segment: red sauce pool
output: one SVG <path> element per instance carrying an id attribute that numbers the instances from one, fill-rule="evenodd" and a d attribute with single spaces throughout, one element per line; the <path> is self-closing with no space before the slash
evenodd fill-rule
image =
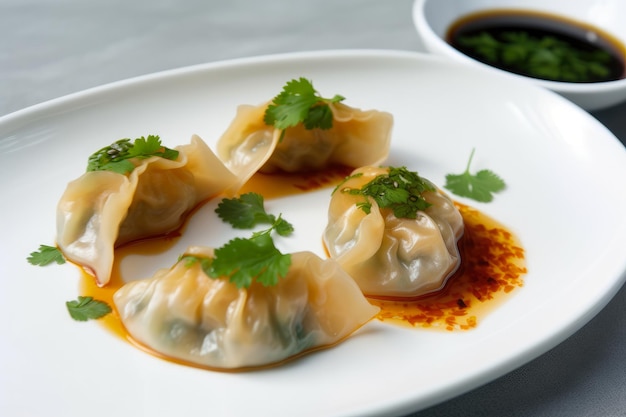
<path id="1" fill-rule="evenodd" d="M 509 297 L 511 292 L 517 288 L 523 286 L 523 276 L 527 273 L 524 251 L 515 235 L 495 220 L 468 206 L 456 203 L 464 219 L 465 229 L 463 237 L 458 241 L 462 260 L 459 269 L 450 277 L 442 290 L 410 301 L 387 299 L 370 299 L 371 303 L 382 308 L 377 318 L 382 321 L 417 327 L 451 330 L 466 330 L 476 327 L 477 323 Z"/>

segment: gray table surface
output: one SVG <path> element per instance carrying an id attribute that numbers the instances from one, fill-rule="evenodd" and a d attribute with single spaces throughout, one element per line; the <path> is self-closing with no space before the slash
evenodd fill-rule
<path id="1" fill-rule="evenodd" d="M 124 0 L 0 0 L 0 116 L 45 101 L 88 88 L 131 77 L 183 66 L 232 58 L 294 51 L 357 48 L 420 50 L 411 18 L 412 0 L 327 0 L 307 1 L 267 0 L 260 2 L 240 0 L 153 0 L 149 2 Z M 626 416 L 626 286 L 601 312 L 578 332 L 552 350 L 514 371 L 484 386 L 434 407 L 415 413 L 412 417 L 457 416 Z M 626 144 L 626 103 L 593 114 Z"/>

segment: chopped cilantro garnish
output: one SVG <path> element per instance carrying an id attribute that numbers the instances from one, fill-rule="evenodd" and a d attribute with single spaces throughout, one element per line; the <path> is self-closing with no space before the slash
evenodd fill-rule
<path id="1" fill-rule="evenodd" d="M 450 174 L 446 175 L 446 183 L 444 187 L 457 195 L 463 197 L 467 197 L 480 202 L 489 202 L 493 200 L 493 193 L 500 192 L 506 188 L 505 182 L 496 174 L 489 170 L 480 170 L 474 175 L 470 174 L 469 170 L 474 154 L 474 148 L 470 155 L 466 170 L 461 174 Z"/>
<path id="2" fill-rule="evenodd" d="M 65 264 L 65 259 L 61 251 L 56 247 L 45 245 L 40 245 L 38 251 L 31 252 L 27 260 L 30 264 L 40 266 L 44 266 L 55 262 L 58 264 Z"/>
<path id="3" fill-rule="evenodd" d="M 252 228 L 258 224 L 270 224 L 280 236 L 287 236 L 293 232 L 293 226 L 280 216 L 277 217 L 272 214 L 268 214 L 264 207 L 264 199 L 262 195 L 250 192 L 242 195 L 238 198 L 230 199 L 226 198 L 221 201 L 215 211 L 222 220 L 231 224 L 234 228 L 243 229 L 248 229 Z"/>
<path id="4" fill-rule="evenodd" d="M 136 158 L 143 159 L 156 156 L 175 161 L 178 157 L 179 151 L 162 146 L 159 136 L 154 135 L 150 135 L 146 138 L 142 137 L 136 139 L 131 144 L 131 139 L 126 138 L 118 140 L 112 144 L 99 150 L 90 156 L 88 162 L 87 171 L 96 171 L 107 170 L 122 174 L 127 174 L 133 171 L 135 166 L 129 159 Z"/>
<path id="5" fill-rule="evenodd" d="M 264 120 L 265 124 L 272 126 L 283 131 L 282 136 L 287 128 L 303 123 L 306 129 L 312 129 L 317 128 L 324 129 L 328 129 L 332 127 L 333 117 L 329 104 L 341 101 L 345 99 L 343 96 L 337 95 L 330 99 L 321 97 L 314 87 L 311 81 L 301 77 L 297 80 L 292 80 L 286 83 L 281 93 L 274 97 L 271 104 L 268 105 L 264 115 Z"/>
<path id="6" fill-rule="evenodd" d="M 518 73 L 549 80 L 573 82 L 587 82 L 597 80 L 602 80 L 610 75 L 610 68 L 611 56 L 607 52 L 598 49 L 589 51 L 582 48 L 578 48 L 573 44 L 552 36 L 534 36 L 525 31 L 502 31 L 497 37 L 486 31 L 473 35 L 467 35 L 459 38 L 459 44 L 472 50 L 477 57 L 493 65 Z"/>
<path id="7" fill-rule="evenodd" d="M 422 194 L 427 191 L 435 191 L 434 187 L 427 181 L 422 178 L 415 172 L 410 171 L 405 167 L 390 167 L 388 173 L 379 175 L 359 189 L 342 189 L 342 192 L 346 192 L 354 195 L 361 195 L 372 198 L 376 202 L 380 208 L 390 208 L 396 217 L 401 218 L 416 218 L 418 212 L 426 209 L 431 205 L 423 198 Z M 369 200 L 357 203 L 357 205 L 360 209 L 369 214 L 371 210 L 371 204 Z"/>
<path id="8" fill-rule="evenodd" d="M 74 320 L 81 321 L 86 321 L 92 319 L 98 319 L 108 314 L 112 311 L 110 306 L 103 301 L 97 300 L 90 296 L 85 297 L 83 296 L 78 296 L 77 300 L 65 302 L 70 315 Z"/>

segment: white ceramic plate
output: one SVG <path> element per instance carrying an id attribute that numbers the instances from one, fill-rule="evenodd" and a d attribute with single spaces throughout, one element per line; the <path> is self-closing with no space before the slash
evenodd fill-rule
<path id="1" fill-rule="evenodd" d="M 248 415 L 299 416 L 397 415 L 423 408 L 481 385 L 535 358 L 579 329 L 609 301 L 623 283 L 626 264 L 623 242 L 626 231 L 626 153 L 620 143 L 596 120 L 555 94 L 524 84 L 413 53 L 372 51 L 338 51 L 255 58 L 186 68 L 118 83 L 45 103 L 0 119 L 0 155 L 3 247 L 0 253 L 0 315 L 4 321 L 0 349 L 0 415 L 45 415 L 82 416 L 87 409 L 91 416 L 133 415 L 166 416 Z M 184 143 L 196 132 L 212 146 L 231 120 L 238 103 L 260 103 L 275 95 L 288 79 L 303 76 L 311 79 L 321 93 L 345 95 L 349 105 L 386 110 L 396 117 L 390 164 L 407 166 L 441 185 L 446 173 L 462 171 L 472 148 L 477 148 L 472 169 L 489 168 L 504 177 L 509 188 L 488 205 L 466 201 L 510 227 L 523 240 L 529 271 L 524 288 L 469 332 L 441 332 L 402 328 L 373 321 L 340 346 L 304 357 L 285 366 L 259 372 L 224 374 L 176 365 L 148 355 L 108 333 L 98 322 L 79 323 L 70 319 L 63 303 L 78 296 L 79 272 L 71 265 L 40 268 L 28 265 L 25 258 L 40 245 L 55 242 L 55 206 L 68 181 L 83 173 L 88 154 L 118 138 L 158 133 L 168 147 Z M 282 211 L 299 232 L 286 249 L 310 249 L 322 255 L 320 232 L 324 226 L 329 189 L 301 196 L 271 201 L 270 210 Z M 154 259 L 129 258 L 123 272 L 149 276 L 155 268 L 169 265 L 188 243 L 222 245 L 227 239 L 228 227 L 219 227 L 207 209 L 192 219 L 194 226 L 169 252 Z"/>

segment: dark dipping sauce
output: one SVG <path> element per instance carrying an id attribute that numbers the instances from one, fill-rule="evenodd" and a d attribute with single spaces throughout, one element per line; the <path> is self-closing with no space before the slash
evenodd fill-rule
<path id="1" fill-rule="evenodd" d="M 523 277 L 526 273 L 525 252 L 516 236 L 503 225 L 476 209 L 459 203 L 455 203 L 464 220 L 464 234 L 458 244 L 462 260 L 459 268 L 447 281 L 445 286 L 439 291 L 410 300 L 368 298 L 370 303 L 382 308 L 376 318 L 383 322 L 397 325 L 447 331 L 460 331 L 472 329 L 485 317 L 511 296 L 515 289 L 523 286 Z M 83 272 L 80 293 L 84 296 L 90 296 L 106 302 L 113 307 L 113 312 L 99 320 L 110 332 L 159 357 L 163 356 L 134 341 L 125 329 L 114 306 L 113 295 L 125 283 L 120 266 L 124 258 L 130 255 L 158 255 L 171 247 L 184 231 L 185 225 L 180 230 L 161 237 L 130 243 L 116 249 L 111 281 L 105 287 L 98 287 L 92 277 Z M 268 199 L 299 194 L 326 188 L 330 191 L 353 170 L 345 167 L 334 167 L 323 172 L 300 174 L 273 175 L 255 174 L 240 192 L 258 192 Z M 181 363 L 173 358 L 163 358 Z"/>
<path id="2" fill-rule="evenodd" d="M 626 77 L 626 48 L 618 39 L 596 27 L 553 14 L 516 10 L 488 10 L 467 15 L 454 22 L 448 30 L 445 40 L 453 47 L 471 58 L 500 69 L 521 75 L 553 81 L 585 83 L 615 81 Z"/>

